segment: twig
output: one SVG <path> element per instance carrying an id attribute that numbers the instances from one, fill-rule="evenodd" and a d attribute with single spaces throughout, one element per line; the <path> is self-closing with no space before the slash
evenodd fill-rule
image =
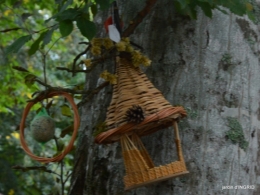
<path id="1" fill-rule="evenodd" d="M 43 67 L 44 79 L 44 83 L 47 84 L 47 80 L 46 69 L 46 54 L 43 54 Z"/>
<path id="2" fill-rule="evenodd" d="M 122 36 L 125 37 L 129 37 L 134 31 L 139 24 L 140 24 L 147 14 L 151 11 L 152 7 L 156 4 L 157 0 L 147 0 L 146 2 L 146 6 L 141 10 L 133 20 L 131 24 L 125 29 Z"/>
<path id="3" fill-rule="evenodd" d="M 136 47 L 140 49 L 142 52 L 144 49 L 144 48 L 135 43 L 131 41 L 130 40 L 130 44 L 131 44 Z"/>
<path id="4" fill-rule="evenodd" d="M 23 28 L 17 27 L 15 28 L 5 29 L 0 31 L 1 32 L 6 33 L 4 32 L 15 31 L 22 29 Z"/>
<path id="5" fill-rule="evenodd" d="M 39 93 L 46 93 L 48 91 L 62 91 L 67 92 L 73 94 L 87 94 L 88 92 L 81 90 L 75 90 L 67 88 L 58 87 L 54 87 L 50 85 L 46 84 L 40 80 L 39 79 L 35 79 L 35 81 L 42 85 L 46 87 L 48 89 L 38 92 Z"/>
<path id="6" fill-rule="evenodd" d="M 61 70 L 69 72 L 73 72 L 77 73 L 81 72 L 85 73 L 89 72 L 88 68 L 87 70 L 72 70 L 67 68 L 61 67 L 56 67 L 57 70 Z"/>
<path id="7" fill-rule="evenodd" d="M 79 44 L 91 45 L 90 44 L 89 42 L 79 42 Z"/>
<path id="8" fill-rule="evenodd" d="M 82 52 L 77 55 L 73 61 L 72 72 L 72 76 L 75 76 L 76 64 L 77 60 L 83 55 L 87 53 L 87 52 L 90 48 L 90 45 L 88 45 L 88 47 Z"/>
<path id="9" fill-rule="evenodd" d="M 62 37 L 60 37 L 56 40 L 55 41 L 50 47 L 46 53 L 46 55 L 49 53 L 52 48 Z"/>
<path id="10" fill-rule="evenodd" d="M 101 58 L 95 59 L 93 60 L 91 67 L 90 67 L 86 70 L 75 70 L 62 67 L 56 67 L 56 69 L 61 70 L 63 70 L 69 72 L 78 73 L 82 72 L 83 73 L 87 73 L 91 72 L 94 67 L 99 63 L 107 59 L 109 59 L 113 57 L 113 55 L 109 55 L 105 57 L 103 56 L 99 57 Z"/>
<path id="11" fill-rule="evenodd" d="M 83 100 L 76 105 L 79 107 L 80 107 L 87 102 L 96 94 L 101 90 L 108 85 L 109 85 L 109 82 L 107 81 L 105 82 L 100 85 L 95 89 L 91 91 L 90 92 L 86 98 L 83 99 L 85 100 Z"/>
<path id="12" fill-rule="evenodd" d="M 61 176 L 57 173 L 51 170 L 48 170 L 47 167 L 43 166 L 35 166 L 25 167 L 17 165 L 15 166 L 13 166 L 12 169 L 19 170 L 24 171 L 22 172 L 33 170 L 39 170 L 50 173 L 57 175 L 60 177 Z"/>
<path id="13" fill-rule="evenodd" d="M 61 187 L 61 195 L 64 195 L 64 188 L 65 184 L 63 180 L 63 170 L 64 166 L 63 168 L 64 164 L 63 160 L 61 160 L 60 163 L 60 170 L 61 174 L 60 172 Z"/>
<path id="14" fill-rule="evenodd" d="M 66 178 L 64 181 L 64 185 L 66 183 L 71 176 L 72 175 L 72 171 Z"/>
<path id="15" fill-rule="evenodd" d="M 48 89 L 41 91 L 39 91 L 34 93 L 33 96 L 37 94 L 38 95 L 34 98 L 27 101 L 29 102 L 33 101 L 37 101 L 39 96 L 43 94 L 43 93 L 46 94 L 47 92 L 54 91 L 64 91 L 73 94 L 86 94 L 88 99 L 89 99 L 99 92 L 99 91 L 105 87 L 110 83 L 107 81 L 103 83 L 95 89 L 93 90 L 83 91 L 85 90 L 75 90 L 66 88 L 58 87 L 54 87 L 47 84 L 46 84 L 38 79 L 35 79 L 35 81 L 44 86 Z"/>

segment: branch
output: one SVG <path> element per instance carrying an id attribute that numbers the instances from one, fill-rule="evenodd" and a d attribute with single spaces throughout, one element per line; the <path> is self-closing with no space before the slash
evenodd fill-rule
<path id="1" fill-rule="evenodd" d="M 67 92 L 73 94 L 86 94 L 87 96 L 86 100 L 80 102 L 78 105 L 82 104 L 88 101 L 96 94 L 102 89 L 108 85 L 110 83 L 107 81 L 98 86 L 96 89 L 92 90 L 84 91 L 86 90 L 75 90 L 66 88 L 58 87 L 53 87 L 43 82 L 38 79 L 33 80 L 44 86 L 48 89 L 45 90 L 36 92 L 32 95 L 34 96 L 36 94 L 38 95 L 34 98 L 27 101 L 30 102 L 32 102 L 37 101 L 38 97 L 43 94 L 52 91 L 62 91 Z"/>
<path id="2" fill-rule="evenodd" d="M 78 54 L 75 58 L 73 62 L 72 71 L 72 76 L 75 76 L 76 64 L 77 60 L 83 55 L 87 53 L 87 52 L 90 48 L 90 45 L 88 45 L 88 47 L 82 52 Z"/>
<path id="3" fill-rule="evenodd" d="M 89 69 L 85 70 L 72 70 L 67 68 L 61 67 L 56 67 L 57 70 L 64 70 L 64 71 L 76 73 L 81 72 L 85 73 L 89 72 Z"/>
<path id="4" fill-rule="evenodd" d="M 62 67 L 56 67 L 56 69 L 61 70 L 63 70 L 69 72 L 78 73 L 80 72 L 87 73 L 91 72 L 94 67 L 99 63 L 107 59 L 109 59 L 115 56 L 111 55 L 113 56 L 109 55 L 106 55 L 108 56 L 101 56 L 100 58 L 94 59 L 92 60 L 91 67 L 90 67 L 86 70 L 72 70 L 75 68 L 71 69 L 70 69 Z M 78 56 L 82 54 L 83 52 L 79 54 L 78 55 Z M 74 61 L 73 66 L 75 67 L 74 63 L 75 63 Z M 74 60 L 75 62 L 76 57 Z"/>
<path id="5" fill-rule="evenodd" d="M 17 165 L 16 165 L 12 167 L 12 169 L 19 170 L 23 171 L 24 172 L 32 170 L 38 170 L 50 173 L 55 174 L 59 176 L 60 176 L 59 174 L 51 170 L 47 169 L 47 167 L 45 166 L 33 166 L 25 167 Z"/>
<path id="6" fill-rule="evenodd" d="M 136 28 L 142 21 L 145 17 L 151 10 L 154 5 L 156 4 L 157 0 L 147 0 L 146 2 L 146 6 L 141 10 L 133 20 L 131 24 L 127 27 L 128 28 L 124 30 L 122 37 L 128 37 L 133 33 Z"/>
<path id="7" fill-rule="evenodd" d="M 15 31 L 22 29 L 23 28 L 17 27 L 16 28 L 6 29 L 0 31 L 1 32 L 6 33 L 4 32 Z"/>
<path id="8" fill-rule="evenodd" d="M 70 172 L 64 181 L 64 185 L 66 183 L 71 176 L 72 175 L 72 171 L 71 174 Z"/>
<path id="9" fill-rule="evenodd" d="M 86 98 L 77 104 L 78 107 L 82 106 L 84 104 L 90 100 L 95 94 L 99 93 L 100 89 L 101 90 L 108 85 L 109 85 L 109 82 L 107 81 L 105 82 L 100 85 L 95 89 L 91 91 L 90 90 L 87 92 L 90 92 Z"/>

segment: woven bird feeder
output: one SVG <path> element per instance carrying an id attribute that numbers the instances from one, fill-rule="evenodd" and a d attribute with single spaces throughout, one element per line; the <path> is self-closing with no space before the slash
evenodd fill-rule
<path id="1" fill-rule="evenodd" d="M 117 69 L 116 73 L 118 77 L 118 82 L 114 86 L 112 99 L 107 112 L 107 117 L 105 122 L 108 130 L 99 134 L 95 138 L 96 143 L 103 144 L 114 143 L 112 142 L 120 141 L 121 143 L 126 173 L 124 177 L 125 190 L 131 189 L 165 180 L 188 173 L 183 156 L 180 141 L 177 120 L 186 116 L 186 111 L 181 107 L 173 107 L 162 95 L 160 91 L 156 89 L 139 67 L 134 67 L 130 59 L 124 58 L 117 58 Z M 144 136 L 165 128 L 169 127 L 173 126 L 175 133 L 175 138 L 178 160 L 174 162 L 161 166 L 155 166 L 147 151 L 141 141 L 140 136 Z M 144 119 L 133 123 L 126 118 L 132 108 L 139 108 L 139 110 L 143 111 Z"/>

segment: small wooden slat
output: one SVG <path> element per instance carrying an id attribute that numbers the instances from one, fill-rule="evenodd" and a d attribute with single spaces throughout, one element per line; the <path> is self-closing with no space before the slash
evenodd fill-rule
<path id="1" fill-rule="evenodd" d="M 125 134 L 121 136 L 121 143 L 124 160 L 125 167 L 126 171 L 126 175 L 124 178 L 125 190 L 133 189 L 138 187 L 155 183 L 188 173 L 182 154 L 180 143 L 179 139 L 176 139 L 177 148 L 178 152 L 179 160 L 168 164 L 155 167 L 149 155 L 137 134 L 134 133 L 129 136 Z M 177 125 L 174 124 L 175 130 L 179 131 Z M 178 138 L 178 134 L 176 137 Z M 174 132 L 177 133 L 179 132 Z"/>

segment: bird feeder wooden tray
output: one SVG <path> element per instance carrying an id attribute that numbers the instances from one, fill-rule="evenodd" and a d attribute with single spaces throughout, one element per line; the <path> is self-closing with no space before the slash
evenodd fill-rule
<path id="1" fill-rule="evenodd" d="M 121 144 L 123 152 L 124 164 L 125 164 L 126 174 L 124 177 L 125 190 L 129 190 L 146 185 L 152 184 L 166 180 L 189 173 L 186 168 L 185 162 L 182 153 L 177 123 L 176 121 L 173 122 L 175 133 L 175 137 L 176 137 L 175 141 L 177 150 L 178 157 L 178 161 L 172 162 L 165 165 L 155 166 L 148 153 L 141 141 L 138 135 L 133 134 L 130 136 L 124 134 L 121 138 Z"/>
<path id="2" fill-rule="evenodd" d="M 122 150 L 126 172 L 124 178 L 125 190 L 128 190 L 142 186 L 155 183 L 188 173 L 182 153 L 177 121 L 187 115 L 183 107 L 174 107 L 166 100 L 158 89 L 156 89 L 139 67 L 134 67 L 129 59 L 125 58 L 119 58 L 117 61 L 117 69 L 116 73 L 118 77 L 118 81 L 113 88 L 113 94 L 111 102 L 107 112 L 107 117 L 105 122 L 107 126 L 106 131 L 98 134 L 95 139 L 95 143 L 104 144 L 112 143 L 117 141 L 121 141 Z M 147 151 L 140 140 L 140 136 L 144 136 L 165 128 L 169 127 L 174 126 L 175 136 L 175 140 L 178 157 L 177 161 L 161 166 L 155 166 Z M 126 120 L 126 113 L 133 105 L 137 105 L 141 107 L 144 112 L 145 117 L 143 121 L 137 124 Z"/>

